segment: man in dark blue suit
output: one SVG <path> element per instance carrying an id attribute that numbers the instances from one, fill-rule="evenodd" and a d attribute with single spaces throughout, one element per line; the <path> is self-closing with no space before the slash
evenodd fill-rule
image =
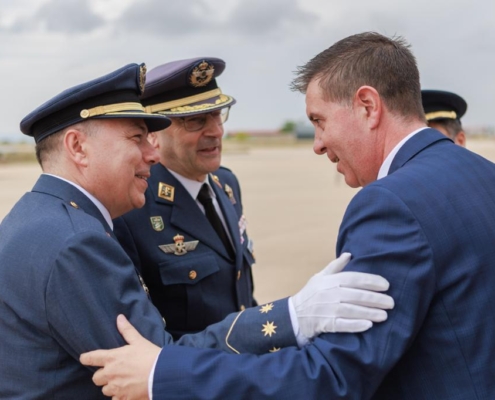
<path id="1" fill-rule="evenodd" d="M 245 352 L 261 354 L 297 344 L 295 334 L 301 333 L 308 339 L 316 333 L 368 329 L 373 321 L 386 320 L 386 312 L 379 308 L 389 308 L 394 303 L 387 295 L 372 292 L 387 289 L 388 283 L 382 278 L 365 274 L 338 273 L 348 261 L 348 255 L 337 260 L 293 297 L 229 315 L 222 321 L 195 335 L 185 335 L 175 343 L 165 329 L 161 315 L 148 299 L 146 286 L 112 232 L 112 219 L 143 205 L 151 167 L 160 156 L 147 139 L 148 132 L 164 129 L 171 123 L 165 116 L 147 113 L 139 99 L 145 84 L 145 65 L 130 64 L 107 75 L 66 90 L 40 106 L 21 121 L 21 131 L 35 139 L 37 156 L 43 171 L 33 190 L 22 197 L 0 224 L 0 399 L 11 399 L 92 399 L 103 398 L 103 393 L 91 382 L 92 370 L 79 363 L 79 354 L 97 348 L 111 348 L 125 344 L 113 323 L 117 315 L 125 314 L 146 338 L 157 345 L 177 345 L 222 350 L 228 353 Z M 171 365 L 185 358 L 207 373 L 211 354 L 205 349 L 195 349 L 194 355 L 189 353 L 167 360 Z M 289 314 L 290 303 L 295 311 Z M 340 288 L 341 284 L 353 289 Z"/>
<path id="2" fill-rule="evenodd" d="M 255 306 L 251 268 L 254 263 L 253 243 L 247 234 L 239 181 L 229 169 L 220 166 L 222 145 L 223 128 L 235 99 L 223 93 L 217 84 L 217 78 L 225 70 L 225 62 L 219 58 L 204 57 L 169 62 L 148 71 L 145 90 L 141 99 L 148 111 L 169 117 L 172 123 L 168 129 L 151 133 L 152 140 L 160 154 L 160 162 L 152 167 L 144 207 L 132 211 L 114 221 L 116 237 L 140 271 L 149 290 L 151 299 L 167 322 L 167 329 L 176 339 L 184 334 L 197 332 L 223 319 L 229 314 Z M 213 214 L 218 216 L 219 224 L 211 223 L 200 195 L 205 184 L 214 207 Z M 183 247 L 183 251 L 175 251 L 178 245 Z"/>
<path id="3" fill-rule="evenodd" d="M 427 127 L 421 101 L 419 74 L 414 57 L 403 38 L 390 39 L 376 33 L 364 33 L 345 38 L 319 54 L 300 69 L 292 87 L 306 94 L 307 114 L 315 127 L 314 152 L 327 156 L 351 187 L 363 187 L 352 200 L 342 221 L 337 242 L 337 253 L 352 252 L 353 256 L 345 270 L 383 274 L 391 283 L 391 292 L 396 304 L 387 322 L 367 332 L 347 335 L 322 335 L 301 350 L 283 349 L 275 354 L 260 357 L 219 355 L 212 364 L 209 380 L 200 380 L 192 365 L 185 360 L 175 371 L 167 367 L 165 359 L 176 356 L 174 347 L 158 349 L 141 339 L 127 325 L 122 330 L 132 343 L 125 350 L 119 349 L 88 355 L 99 365 L 108 364 L 93 377 L 99 384 L 124 385 L 118 381 L 132 366 L 131 349 L 136 355 L 144 348 L 159 355 L 153 377 L 153 398 L 221 398 L 286 399 L 465 400 L 495 399 L 495 334 L 495 164 L 455 144 L 440 132 Z M 264 388 L 260 388 L 256 375 L 246 372 L 260 369 L 276 372 L 276 376 L 267 377 Z M 228 364 L 220 380 L 215 374 Z M 181 378 L 181 384 L 173 386 Z"/>

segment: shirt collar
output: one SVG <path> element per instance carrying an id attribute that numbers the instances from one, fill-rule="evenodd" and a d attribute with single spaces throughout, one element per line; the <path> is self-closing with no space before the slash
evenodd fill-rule
<path id="1" fill-rule="evenodd" d="M 429 127 L 423 127 L 414 131 L 401 140 L 392 150 L 388 155 L 382 164 L 378 173 L 377 180 L 381 179 L 388 175 L 389 170 L 393 160 L 398 152 L 405 143 L 415 135 L 421 131 Z"/>
<path id="2" fill-rule="evenodd" d="M 109 212 L 98 199 L 91 194 L 86 190 L 77 184 L 73 182 L 59 176 L 47 173 L 44 173 L 44 175 L 48 175 L 56 178 L 68 183 L 76 188 L 89 198 L 95 205 L 101 213 L 105 220 L 108 224 L 113 231 L 113 223 Z"/>
<path id="3" fill-rule="evenodd" d="M 208 176 L 206 174 L 204 181 L 201 182 L 187 178 L 167 168 L 167 169 L 183 186 L 193 199 L 197 199 L 200 190 L 205 182 L 210 188 L 210 193 L 212 197 L 216 197 L 215 193 L 212 189 L 209 183 Z"/>

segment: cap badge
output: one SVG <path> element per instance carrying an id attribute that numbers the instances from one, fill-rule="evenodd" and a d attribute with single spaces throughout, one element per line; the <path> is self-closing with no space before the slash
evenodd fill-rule
<path id="1" fill-rule="evenodd" d="M 174 195 L 175 189 L 173 186 L 160 182 L 159 184 L 158 193 L 158 197 L 159 197 L 172 202 L 174 201 Z"/>
<path id="2" fill-rule="evenodd" d="M 189 251 L 193 251 L 196 247 L 199 242 L 198 240 L 194 241 L 184 242 L 184 236 L 178 234 L 173 237 L 174 244 L 166 244 L 157 246 L 163 251 L 168 254 L 172 253 L 179 256 L 186 254 Z"/>
<path id="3" fill-rule="evenodd" d="M 142 95 L 142 92 L 143 94 L 145 88 L 146 76 L 147 68 L 145 64 L 144 63 L 140 65 L 140 66 L 139 87 Z"/>
<path id="4" fill-rule="evenodd" d="M 236 203 L 236 199 L 235 199 L 233 191 L 231 187 L 227 184 L 225 184 L 224 190 L 232 204 L 235 205 Z"/>
<path id="5" fill-rule="evenodd" d="M 153 229 L 158 232 L 162 231 L 164 228 L 164 224 L 163 220 L 161 216 L 154 216 L 150 217 L 151 224 Z"/>
<path id="6" fill-rule="evenodd" d="M 201 87 L 205 86 L 213 79 L 214 73 L 214 66 L 205 61 L 203 61 L 192 69 L 189 79 L 190 84 L 194 87 Z"/>

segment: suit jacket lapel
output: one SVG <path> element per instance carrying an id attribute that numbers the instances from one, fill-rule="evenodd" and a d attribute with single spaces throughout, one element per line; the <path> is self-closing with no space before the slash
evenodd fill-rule
<path id="1" fill-rule="evenodd" d="M 88 214 L 99 220 L 110 235 L 116 239 L 111 228 L 95 204 L 82 192 L 74 186 L 62 180 L 52 176 L 42 174 L 33 188 L 32 192 L 40 192 L 54 196 L 69 204 L 75 203 L 78 207 Z"/>
<path id="2" fill-rule="evenodd" d="M 171 207 L 170 219 L 170 223 L 174 226 L 193 237 L 214 250 L 229 260 L 227 251 L 222 242 L 194 199 L 190 195 L 180 182 L 162 165 L 158 164 L 152 168 L 150 183 L 150 187 L 153 193 L 153 197 L 157 203 Z M 174 197 L 173 201 L 163 199 L 158 196 L 158 189 L 161 182 L 174 187 Z"/>
<path id="3" fill-rule="evenodd" d="M 439 141 L 446 140 L 452 140 L 434 129 L 425 129 L 412 137 L 400 148 L 393 160 L 389 169 L 388 176 L 406 164 L 407 162 L 419 153 L 431 145 Z"/>

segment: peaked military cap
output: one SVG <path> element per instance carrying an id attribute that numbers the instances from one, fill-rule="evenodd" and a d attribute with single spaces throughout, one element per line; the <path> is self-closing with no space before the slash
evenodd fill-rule
<path id="1" fill-rule="evenodd" d="M 455 119 L 459 120 L 465 113 L 467 109 L 467 104 L 465 100 L 457 94 L 445 91 L 435 90 L 422 90 L 421 92 L 423 107 L 427 121 L 431 121 L 445 119 Z"/>
<path id="2" fill-rule="evenodd" d="M 144 120 L 150 132 L 164 129 L 170 125 L 170 120 L 164 116 L 147 113 L 139 98 L 144 89 L 146 69 L 145 64 L 128 64 L 120 69 L 96 79 L 73 87 L 66 90 L 44 103 L 29 114 L 21 121 L 20 128 L 23 133 L 29 136 L 33 136 L 37 142 L 58 131 L 69 126 L 89 119 L 118 118 L 140 118 Z"/>
<path id="3" fill-rule="evenodd" d="M 225 70 L 225 62 L 218 58 L 204 57 L 174 61 L 156 67 L 148 72 L 144 93 L 141 99 L 148 112 L 157 113 L 171 117 L 178 117 L 204 113 L 231 106 L 236 102 L 233 97 L 223 94 L 221 90 L 217 85 L 216 78 Z"/>

